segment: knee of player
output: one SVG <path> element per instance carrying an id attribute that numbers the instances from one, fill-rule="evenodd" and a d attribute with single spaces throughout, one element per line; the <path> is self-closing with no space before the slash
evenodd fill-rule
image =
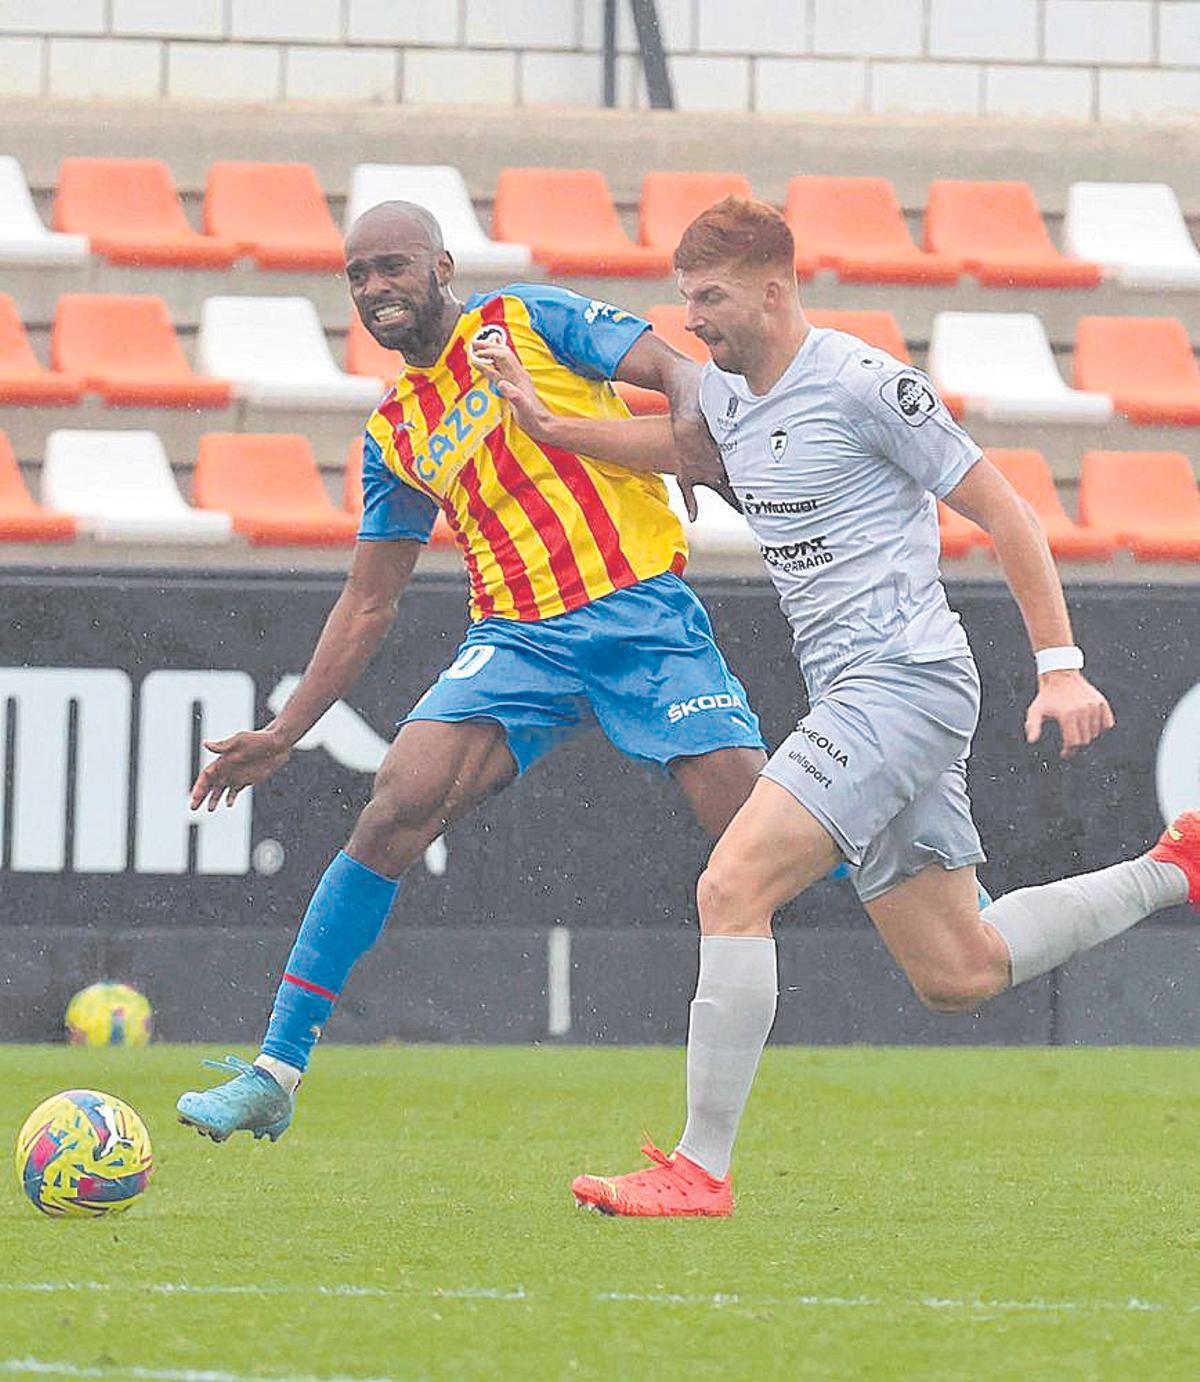
<path id="1" fill-rule="evenodd" d="M 389 832 L 433 829 L 436 834 L 445 826 L 446 797 L 440 783 L 416 783 L 391 777 L 377 779 L 370 803 L 364 812 L 364 818 L 372 819 Z"/>
<path id="2" fill-rule="evenodd" d="M 915 993 L 925 1007 L 931 1011 L 945 1015 L 959 1014 L 975 1011 L 998 991 L 993 976 L 985 971 L 964 967 L 955 969 L 949 968 L 918 977 L 910 977 Z"/>
<path id="3" fill-rule="evenodd" d="M 745 889 L 738 886 L 730 871 L 716 863 L 710 863 L 697 882 L 697 903 L 701 929 L 705 934 L 737 934 L 742 930 L 752 930 L 751 915 L 753 909 L 749 905 Z"/>

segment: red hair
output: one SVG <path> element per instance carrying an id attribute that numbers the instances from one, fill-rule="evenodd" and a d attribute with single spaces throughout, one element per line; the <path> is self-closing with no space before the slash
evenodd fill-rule
<path id="1" fill-rule="evenodd" d="M 690 272 L 723 264 L 733 264 L 754 269 L 775 268 L 793 273 L 795 264 L 795 245 L 793 235 L 782 215 L 767 203 L 734 196 L 728 196 L 702 213 L 687 226 L 674 253 L 674 266 L 677 271 Z"/>

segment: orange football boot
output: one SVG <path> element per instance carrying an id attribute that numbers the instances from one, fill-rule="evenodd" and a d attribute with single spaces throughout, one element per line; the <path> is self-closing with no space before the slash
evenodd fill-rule
<path id="1" fill-rule="evenodd" d="M 1157 843 L 1149 852 L 1149 856 L 1159 861 L 1174 864 L 1184 872 L 1188 885 L 1188 902 L 1200 912 L 1200 809 L 1181 813 L 1164 832 Z"/>
<path id="2" fill-rule="evenodd" d="M 578 1205 L 611 1216 L 648 1217 L 693 1216 L 726 1217 L 732 1213 L 734 1206 L 730 1178 L 717 1179 L 678 1151 L 669 1156 L 647 1140 L 640 1150 L 655 1164 L 649 1168 L 611 1178 L 588 1175 L 577 1176 L 571 1187 Z"/>

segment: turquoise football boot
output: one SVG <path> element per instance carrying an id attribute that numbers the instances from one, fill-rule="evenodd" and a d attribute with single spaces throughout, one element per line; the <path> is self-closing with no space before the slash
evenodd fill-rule
<path id="1" fill-rule="evenodd" d="M 184 1093 L 177 1102 L 178 1121 L 219 1143 L 241 1129 L 250 1131 L 255 1139 L 266 1137 L 275 1142 L 287 1130 L 293 1117 L 294 1100 L 268 1072 L 230 1054 L 224 1061 L 203 1060 L 202 1065 L 226 1072 L 233 1070 L 234 1077 L 207 1090 Z"/>

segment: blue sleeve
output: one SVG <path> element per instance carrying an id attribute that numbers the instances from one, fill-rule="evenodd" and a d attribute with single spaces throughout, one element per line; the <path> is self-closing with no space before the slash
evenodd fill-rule
<path id="1" fill-rule="evenodd" d="M 434 501 L 403 481 L 386 467 L 377 441 L 368 433 L 364 440 L 363 463 L 363 489 L 364 509 L 357 537 L 359 541 L 372 541 L 410 539 L 428 543 L 438 511 Z"/>
<path id="2" fill-rule="evenodd" d="M 503 289 L 505 295 L 518 297 L 526 306 L 533 326 L 559 362 L 584 377 L 611 380 L 623 358 L 634 343 L 650 326 L 646 320 L 606 302 L 586 298 L 568 289 L 542 284 L 515 284 Z"/>

